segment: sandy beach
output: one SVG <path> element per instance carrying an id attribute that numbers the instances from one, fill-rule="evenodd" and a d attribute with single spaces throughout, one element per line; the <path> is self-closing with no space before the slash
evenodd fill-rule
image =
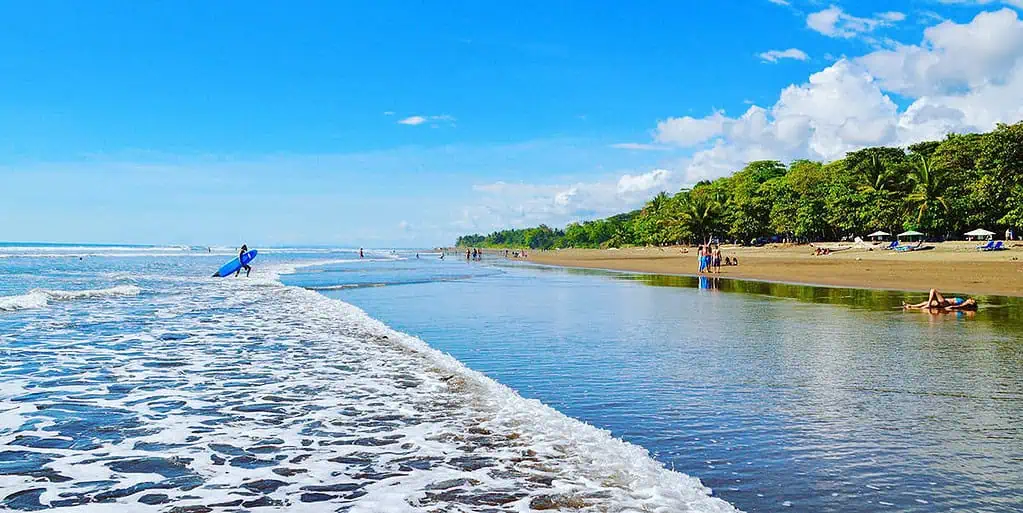
<path id="1" fill-rule="evenodd" d="M 1023 296 L 1023 243 L 1015 242 L 1009 244 L 1010 250 L 994 252 L 977 252 L 975 242 L 948 242 L 928 245 L 936 247 L 928 251 L 905 252 L 885 251 L 875 247 L 866 247 L 837 243 L 809 245 L 770 245 L 762 247 L 723 246 L 723 256 L 739 258 L 738 267 L 721 266 L 721 277 L 845 287 L 918 291 L 926 291 L 932 288 L 961 294 Z M 632 248 L 603 250 L 593 249 L 568 249 L 529 253 L 528 260 L 540 264 L 654 273 L 695 275 L 697 270 L 696 248 L 668 247 L 638 247 Z M 836 249 L 847 248 L 825 256 L 813 256 L 814 246 Z"/>

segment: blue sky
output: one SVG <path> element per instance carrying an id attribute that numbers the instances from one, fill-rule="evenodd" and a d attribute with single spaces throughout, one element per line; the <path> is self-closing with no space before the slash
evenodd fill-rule
<path id="1" fill-rule="evenodd" d="M 719 2 L 267 2 L 0 2 L 0 240 L 216 244 L 332 244 L 374 246 L 431 246 L 451 243 L 457 234 L 545 222 L 556 225 L 634 208 L 653 193 L 727 173 L 753 158 L 833 158 L 864 144 L 902 144 L 947 131 L 987 130 L 997 121 L 1017 121 L 1021 103 L 1013 94 L 1023 49 L 1019 1 L 818 2 L 795 0 L 726 0 Z M 982 45 L 987 34 L 999 43 Z"/>

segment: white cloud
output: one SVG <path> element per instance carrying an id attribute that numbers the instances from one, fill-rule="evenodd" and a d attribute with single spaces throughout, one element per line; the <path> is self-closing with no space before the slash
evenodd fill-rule
<path id="1" fill-rule="evenodd" d="M 876 16 L 881 19 L 888 22 L 900 22 L 906 20 L 906 15 L 903 13 L 895 11 L 890 11 L 886 12 L 878 13 Z"/>
<path id="2" fill-rule="evenodd" d="M 429 122 L 434 126 L 439 126 L 439 124 L 447 124 L 453 126 L 456 120 L 453 116 L 447 115 L 434 115 L 428 116 L 414 115 L 401 119 L 396 123 L 400 124 L 413 126 L 417 126 Z"/>
<path id="3" fill-rule="evenodd" d="M 570 222 L 609 216 L 641 207 L 654 193 L 662 191 L 673 191 L 681 185 L 670 170 L 656 169 L 645 173 L 635 174 L 627 173 L 597 181 L 558 185 L 493 183 L 474 186 L 473 190 L 482 196 L 478 204 L 464 208 L 461 219 L 455 224 L 459 229 L 484 232 L 499 228 L 533 226 L 543 223 L 559 228 Z"/>
<path id="4" fill-rule="evenodd" d="M 948 20 L 924 30 L 924 41 L 918 45 L 899 45 L 889 50 L 876 51 L 856 60 L 879 79 L 886 90 L 910 96 L 932 95 L 977 88 L 989 83 L 1004 83 L 1023 54 L 1023 24 L 1013 10 L 1003 9 L 999 11 L 979 13 L 969 24 L 956 24 Z"/>
<path id="5" fill-rule="evenodd" d="M 412 116 L 399 120 L 397 124 L 410 125 L 414 126 L 419 125 L 426 122 L 426 117 L 415 115 L 417 116 Z"/>
<path id="6" fill-rule="evenodd" d="M 395 112 L 393 111 L 385 111 L 384 110 L 383 115 L 387 116 L 391 116 L 395 115 Z"/>
<path id="7" fill-rule="evenodd" d="M 695 118 L 688 116 L 677 118 L 671 118 L 658 122 L 655 138 L 658 142 L 683 146 L 692 146 L 709 140 L 721 134 L 727 120 L 722 111 L 716 111 L 711 115 L 704 118 Z"/>
<path id="8" fill-rule="evenodd" d="M 782 59 L 791 59 L 805 61 L 809 58 L 805 52 L 796 48 L 792 48 L 785 50 L 772 50 L 765 52 L 759 54 L 759 57 L 766 62 L 770 62 L 775 63 Z"/>
<path id="9" fill-rule="evenodd" d="M 870 18 L 862 18 L 847 13 L 835 5 L 831 5 L 829 8 L 809 14 L 806 21 L 808 27 L 826 36 L 840 38 L 851 38 L 861 34 L 870 32 L 881 26 L 886 26 L 905 19 L 905 15 L 899 12 L 891 11 L 879 13 Z"/>
<path id="10" fill-rule="evenodd" d="M 767 0 L 771 3 L 778 5 L 785 6 L 789 6 L 790 4 L 791 3 L 787 0 Z"/>
<path id="11" fill-rule="evenodd" d="M 729 117 L 719 110 L 704 118 L 672 118 L 658 123 L 655 138 L 658 142 L 698 148 L 678 178 L 686 183 L 727 175 L 752 160 L 809 158 L 827 161 L 840 158 L 847 152 L 873 145 L 906 145 L 928 139 L 939 139 L 949 132 L 971 132 L 991 130 L 998 122 L 1012 123 L 1023 119 L 1023 24 L 1013 10 L 1005 9 L 995 12 L 982 13 L 966 24 L 943 22 L 927 29 L 921 45 L 898 45 L 893 49 L 873 52 L 858 58 L 843 58 L 813 75 L 804 83 L 785 88 L 771 107 L 750 106 L 741 117 Z M 896 92 L 911 103 L 901 110 L 889 94 Z"/>
<path id="12" fill-rule="evenodd" d="M 646 193 L 663 187 L 667 182 L 670 177 L 670 172 L 664 169 L 657 169 L 644 174 L 636 175 L 625 174 L 618 180 L 617 189 L 619 195 L 627 195 L 637 193 Z"/>
<path id="13" fill-rule="evenodd" d="M 629 150 L 648 151 L 664 151 L 672 149 L 666 146 L 646 143 L 617 143 L 611 145 L 612 148 Z"/>
<path id="14" fill-rule="evenodd" d="M 410 223 L 405 220 L 403 220 L 398 223 L 398 229 L 403 232 L 405 232 L 410 231 L 412 227 Z"/>

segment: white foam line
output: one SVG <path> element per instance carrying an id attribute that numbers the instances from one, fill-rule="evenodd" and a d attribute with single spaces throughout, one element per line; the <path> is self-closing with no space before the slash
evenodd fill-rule
<path id="1" fill-rule="evenodd" d="M 355 306 L 299 287 L 284 286 L 298 294 L 303 294 L 312 307 L 335 310 L 374 335 L 395 340 L 410 350 L 428 357 L 437 368 L 460 377 L 476 392 L 486 409 L 495 412 L 494 418 L 488 422 L 498 431 L 523 433 L 536 444 L 548 447 L 566 447 L 561 462 L 575 468 L 580 475 L 596 485 L 610 486 L 620 491 L 619 502 L 638 507 L 637 511 L 665 511 L 733 512 L 738 510 L 724 500 L 711 496 L 712 491 L 698 479 L 666 468 L 651 457 L 646 449 L 614 437 L 609 432 L 565 415 L 535 399 L 525 399 L 512 389 L 468 367 L 450 355 L 433 348 L 421 339 L 395 330 Z M 373 506 L 367 508 L 355 507 L 352 511 L 375 511 Z"/>

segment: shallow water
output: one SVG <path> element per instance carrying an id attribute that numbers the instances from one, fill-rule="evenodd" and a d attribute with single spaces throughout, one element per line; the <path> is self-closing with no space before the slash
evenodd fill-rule
<path id="1" fill-rule="evenodd" d="M 1023 304 L 1011 298 L 981 298 L 986 305 L 979 313 L 939 315 L 901 311 L 900 302 L 919 298 L 901 293 L 512 266 L 430 260 L 337 265 L 284 277 L 285 282 L 320 289 L 323 294 L 350 302 L 397 329 L 415 335 L 518 392 L 648 449 L 665 466 L 700 478 L 718 496 L 747 511 L 836 511 L 851 512 L 1020 511 L 1023 501 Z M 448 277 L 434 282 L 410 277 Z"/>
<path id="2" fill-rule="evenodd" d="M 556 507 L 592 511 L 735 511 L 693 478 L 666 469 L 639 446 L 623 442 L 516 393 L 409 336 L 393 330 L 350 305 L 301 288 L 282 285 L 276 276 L 314 262 L 334 261 L 333 266 L 302 270 L 306 284 L 369 285 L 365 290 L 393 288 L 385 284 L 412 282 L 451 284 L 505 274 L 496 268 L 425 267 L 386 252 L 357 260 L 351 251 L 262 249 L 251 279 L 211 279 L 209 274 L 233 256 L 227 249 L 206 253 L 196 248 L 0 246 L 0 509 L 27 511 L 56 508 L 60 511 L 246 511 L 264 507 L 302 511 L 520 511 Z M 386 269 L 390 279 L 380 281 L 369 269 Z"/>

